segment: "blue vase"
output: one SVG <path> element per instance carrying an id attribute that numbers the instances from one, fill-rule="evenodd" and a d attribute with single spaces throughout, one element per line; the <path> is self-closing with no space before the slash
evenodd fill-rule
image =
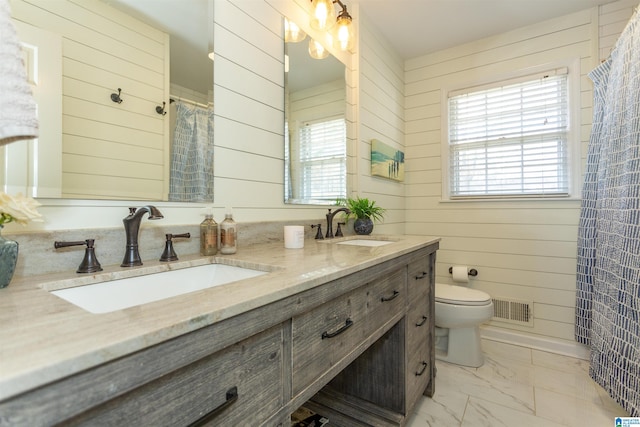
<path id="1" fill-rule="evenodd" d="M 1 232 L 4 226 L 0 224 L 0 289 L 8 286 L 13 276 L 17 262 L 18 252 L 18 242 L 11 240 L 2 237 Z"/>

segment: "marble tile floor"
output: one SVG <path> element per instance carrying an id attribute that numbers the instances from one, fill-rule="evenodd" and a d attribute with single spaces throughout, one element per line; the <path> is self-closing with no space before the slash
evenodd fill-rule
<path id="1" fill-rule="evenodd" d="M 423 398 L 418 402 L 414 413 L 407 424 L 408 427 L 496 427 L 500 426 L 541 427 L 563 426 L 582 427 L 605 427 L 614 426 L 614 416 L 630 416 L 617 404 L 588 376 L 588 361 L 484 339 L 482 343 L 485 354 L 485 364 L 479 368 L 466 368 L 437 360 L 436 392 L 433 399 Z"/>

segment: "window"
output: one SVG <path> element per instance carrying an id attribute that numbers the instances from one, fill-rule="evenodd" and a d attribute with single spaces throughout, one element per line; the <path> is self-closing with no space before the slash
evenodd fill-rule
<path id="1" fill-rule="evenodd" d="M 297 133 L 299 144 L 299 153 L 285 153 L 285 156 L 292 156 L 291 176 L 284 182 L 290 182 L 291 188 L 285 191 L 291 191 L 293 198 L 320 202 L 324 201 L 333 202 L 337 199 L 346 197 L 346 123 L 344 117 L 336 117 L 303 123 Z"/>
<path id="2" fill-rule="evenodd" d="M 569 122 L 568 77 L 566 68 L 535 76 L 531 76 L 508 82 L 449 94 L 448 104 L 449 110 L 449 194 L 451 198 L 486 197 L 568 196 L 570 183 L 569 170 Z"/>

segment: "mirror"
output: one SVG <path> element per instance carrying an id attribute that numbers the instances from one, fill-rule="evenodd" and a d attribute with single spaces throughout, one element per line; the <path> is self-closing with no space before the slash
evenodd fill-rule
<path id="1" fill-rule="evenodd" d="M 61 80 L 58 92 L 46 90 L 46 97 L 58 97 L 56 101 L 62 108 L 60 151 L 44 157 L 36 153 L 25 154 L 35 166 L 32 176 L 44 175 L 40 170 L 44 165 L 57 164 L 60 185 L 59 198 L 211 202 L 213 198 L 212 137 L 199 135 L 193 137 L 187 133 L 190 128 L 202 130 L 212 129 L 213 107 L 213 62 L 209 55 L 213 50 L 213 0 L 190 0 L 187 8 L 182 0 L 85 0 L 78 2 L 67 0 L 34 3 L 30 0 L 11 0 L 12 16 L 18 24 L 41 31 L 42 51 L 49 51 L 46 39 L 58 39 L 61 46 Z M 40 191 L 31 179 L 22 178 L 26 183 L 27 193 L 39 197 L 51 197 L 52 191 Z M 47 132 L 41 119 L 41 136 L 33 145 L 48 146 L 42 139 L 50 137 L 54 132 Z M 183 147 L 175 142 L 197 139 L 198 148 Z M 47 65 L 40 69 L 42 83 L 47 83 Z M 194 118 L 199 121 L 182 123 L 177 117 Z M 186 168 L 193 163 L 202 167 L 192 172 Z M 0 182 L 4 187 L 19 188 L 5 182 Z"/>
<path id="2" fill-rule="evenodd" d="M 314 59 L 308 53 L 309 35 L 302 42 L 285 42 L 285 203 L 296 204 L 334 204 L 337 198 L 346 198 L 346 149 L 347 145 L 345 65 L 332 55 L 322 59 Z"/>

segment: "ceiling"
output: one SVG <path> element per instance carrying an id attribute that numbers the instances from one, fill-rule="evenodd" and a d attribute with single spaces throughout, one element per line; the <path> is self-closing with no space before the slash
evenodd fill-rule
<path id="1" fill-rule="evenodd" d="M 346 0 L 342 3 L 360 3 L 360 14 L 365 15 L 380 31 L 403 59 L 414 58 L 425 54 L 505 32 L 528 25 L 611 2 L 613 0 Z"/>

